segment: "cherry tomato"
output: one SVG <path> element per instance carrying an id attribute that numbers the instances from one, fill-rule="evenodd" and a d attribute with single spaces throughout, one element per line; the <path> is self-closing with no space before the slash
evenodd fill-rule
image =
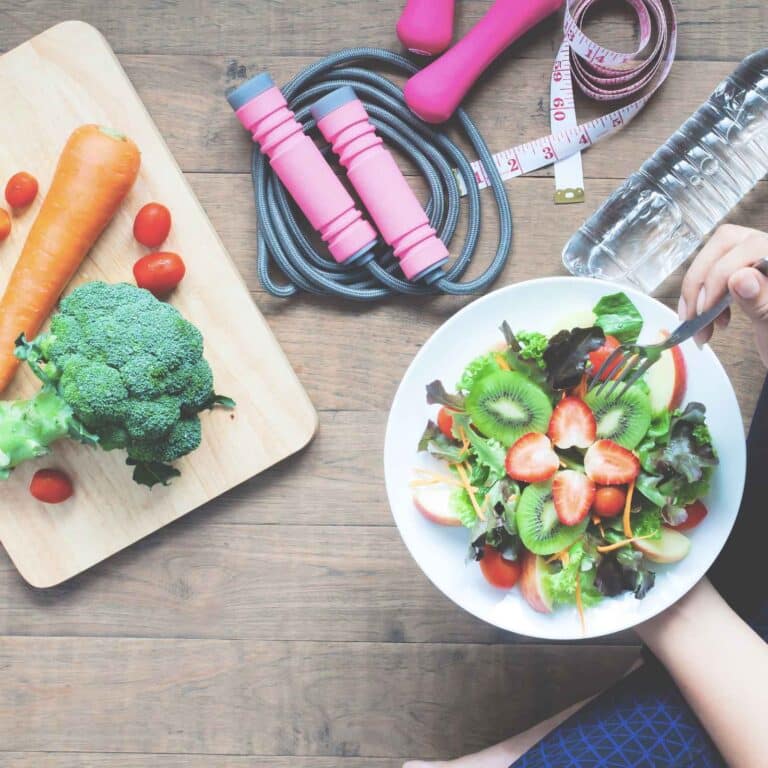
<path id="1" fill-rule="evenodd" d="M 185 275 L 185 264 L 178 254 L 170 252 L 155 252 L 146 255 L 137 261 L 133 269 L 134 274 L 138 287 L 147 289 L 157 297 L 166 296 L 178 285 Z"/>
<path id="2" fill-rule="evenodd" d="M 612 517 L 623 511 L 626 500 L 626 489 L 619 486 L 604 486 L 597 488 L 592 505 L 592 511 L 601 517 Z"/>
<path id="3" fill-rule="evenodd" d="M 36 472 L 33 477 L 30 486 L 30 494 L 40 501 L 50 504 L 60 503 L 70 498 L 74 491 L 72 482 L 65 472 L 53 469 L 43 469 Z"/>
<path id="4" fill-rule="evenodd" d="M 686 531 L 695 528 L 704 518 L 708 513 L 706 506 L 700 501 L 697 500 L 692 504 L 685 507 L 687 513 L 687 517 L 685 521 L 675 526 L 669 525 L 667 527 L 673 528 L 678 531 Z"/>
<path id="5" fill-rule="evenodd" d="M 5 190 L 5 196 L 8 203 L 12 208 L 23 208 L 32 203 L 36 196 L 38 191 L 38 182 L 33 176 L 26 172 L 19 172 L 12 176 L 7 183 Z"/>
<path id="6" fill-rule="evenodd" d="M 597 349 L 589 353 L 589 359 L 591 366 L 588 372 L 596 373 L 611 354 L 620 346 L 620 342 L 614 336 L 606 335 L 604 344 Z M 600 375 L 601 381 L 609 378 L 619 364 L 619 359 Z"/>
<path id="7" fill-rule="evenodd" d="M 7 211 L 3 209 L 0 209 L 0 242 L 6 239 L 9 235 L 11 231 L 12 226 L 10 217 Z"/>
<path id="8" fill-rule="evenodd" d="M 479 562 L 481 570 L 488 583 L 495 587 L 503 589 L 511 589 L 517 582 L 521 574 L 522 568 L 519 561 L 512 561 L 505 559 L 499 551 L 493 547 L 485 546 L 483 551 L 483 555 Z"/>
<path id="9" fill-rule="evenodd" d="M 440 431 L 449 439 L 455 439 L 452 431 L 453 419 L 450 412 L 446 407 L 442 407 L 438 413 L 437 422 Z"/>
<path id="10" fill-rule="evenodd" d="M 134 223 L 134 237 L 140 243 L 151 248 L 155 248 L 162 244 L 168 236 L 171 225 L 171 216 L 169 210 L 161 204 L 152 202 L 143 206 L 136 215 Z"/>

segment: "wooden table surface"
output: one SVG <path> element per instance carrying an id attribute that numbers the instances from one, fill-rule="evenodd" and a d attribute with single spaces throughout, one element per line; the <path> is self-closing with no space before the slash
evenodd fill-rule
<path id="1" fill-rule="evenodd" d="M 368 308 L 305 296 L 286 302 L 266 295 L 256 279 L 256 222 L 248 175 L 250 144 L 223 98 L 225 88 L 265 68 L 281 83 L 319 56 L 352 44 L 399 48 L 393 31 L 401 3 L 372 0 L 285 2 L 178 0 L 25 0 L 0 0 L 0 50 L 7 50 L 59 21 L 76 17 L 96 25 L 112 44 L 237 264 L 321 414 L 321 429 L 313 444 L 300 455 L 59 588 L 39 592 L 25 585 L 3 554 L 0 564 L 0 765 L 16 768 L 151 767 L 392 768 L 406 757 L 446 757 L 476 749 L 519 730 L 614 681 L 638 655 L 633 634 L 568 645 L 544 643 L 497 631 L 459 610 L 432 587 L 409 557 L 392 522 L 383 488 L 382 445 L 389 404 L 406 365 L 435 328 L 468 300 L 389 301 Z M 566 238 L 612 189 L 685 119 L 742 57 L 764 45 L 768 6 L 756 0 L 680 0 L 678 60 L 667 83 L 632 126 L 585 155 L 586 204 L 554 207 L 550 171 L 507 183 L 515 227 L 513 250 L 498 285 L 563 272 L 559 255 Z M 547 89 L 552 56 L 560 40 L 559 21 L 552 17 L 513 48 L 467 102 L 491 148 L 500 149 L 548 132 Z M 734 381 L 747 424 L 763 377 L 746 322 L 739 316 L 714 345 Z M 613 8 L 590 25 L 598 40 L 628 50 L 636 27 L 627 11 Z M 762 182 L 732 219 L 741 223 L 768 228 L 768 184 Z M 457 27 L 463 31 L 484 13 L 487 1 L 460 1 Z M 479 260 L 490 257 L 497 233 L 488 205 Z M 674 304 L 680 277 L 664 285 L 658 295 Z M 589 104 L 579 107 L 584 117 L 599 113 Z"/>

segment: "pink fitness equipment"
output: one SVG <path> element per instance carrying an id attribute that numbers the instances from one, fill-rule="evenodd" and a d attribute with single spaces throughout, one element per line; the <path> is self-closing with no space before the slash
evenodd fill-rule
<path id="1" fill-rule="evenodd" d="M 331 92 L 316 102 L 310 109 L 321 133 L 338 156 L 351 182 L 387 244 L 392 246 L 404 274 L 410 280 L 437 278 L 443 274 L 439 267 L 448 260 L 448 250 L 429 223 L 427 215 L 402 174 L 393 157 L 369 121 L 367 112 L 351 87 L 345 86 Z"/>
<path id="2" fill-rule="evenodd" d="M 561 7 L 564 0 L 496 0 L 484 17 L 458 42 L 440 57 L 408 80 L 404 89 L 406 103 L 417 116 L 430 123 L 440 123 L 450 118 L 470 88 L 491 63 L 513 42 L 546 17 Z"/>
<path id="3" fill-rule="evenodd" d="M 352 263 L 369 252 L 378 239 L 375 230 L 356 208 L 354 202 L 310 137 L 305 134 L 301 125 L 288 108 L 286 100 L 268 73 L 262 73 L 245 82 L 226 96 L 241 123 L 253 136 L 263 154 L 267 155 L 271 166 L 311 224 L 319 233 L 337 262 Z"/>
<path id="4" fill-rule="evenodd" d="M 433 56 L 443 52 L 449 47 L 453 34 L 453 24 L 455 0 L 408 0 L 396 25 L 396 33 L 402 44 L 412 53 Z"/>

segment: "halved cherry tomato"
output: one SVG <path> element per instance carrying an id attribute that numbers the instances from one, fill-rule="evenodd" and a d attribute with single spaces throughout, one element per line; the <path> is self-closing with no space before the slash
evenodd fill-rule
<path id="1" fill-rule="evenodd" d="M 23 208 L 32 203 L 36 196 L 38 191 L 38 182 L 33 176 L 26 172 L 19 172 L 12 176 L 7 183 L 5 190 L 5 197 L 9 205 L 13 208 Z"/>
<path id="2" fill-rule="evenodd" d="M 626 489 L 619 486 L 604 486 L 597 488 L 592 505 L 593 512 L 601 517 L 612 517 L 623 511 L 626 500 Z"/>
<path id="3" fill-rule="evenodd" d="M 138 287 L 147 289 L 157 297 L 163 297 L 172 291 L 181 281 L 185 274 L 185 264 L 178 254 L 170 252 L 155 252 L 146 255 L 137 261 L 133 269 L 134 274 Z"/>
<path id="4" fill-rule="evenodd" d="M 450 412 L 446 407 L 442 407 L 439 412 L 437 418 L 437 423 L 440 430 L 448 439 L 455 439 L 452 431 L 453 419 Z"/>
<path id="5" fill-rule="evenodd" d="M 522 568 L 519 562 L 505 559 L 499 550 L 486 545 L 483 550 L 483 555 L 479 562 L 481 570 L 488 583 L 495 587 L 503 589 L 511 589 L 517 582 L 521 574 Z"/>
<path id="6" fill-rule="evenodd" d="M 164 205 L 153 202 L 143 206 L 136 215 L 134 223 L 134 237 L 140 243 L 151 248 L 155 248 L 162 244 L 168 236 L 171 226 L 171 215 L 169 211 Z"/>
<path id="7" fill-rule="evenodd" d="M 620 346 L 620 341 L 613 336 L 607 335 L 602 346 L 595 350 L 589 353 L 589 360 L 592 366 L 587 371 L 593 375 L 597 372 L 610 355 Z M 615 370 L 619 363 L 619 359 L 600 375 L 601 380 L 606 380 Z"/>
<path id="8" fill-rule="evenodd" d="M 668 525 L 666 526 L 681 532 L 695 528 L 704 518 L 708 513 L 706 506 L 700 501 L 697 500 L 692 504 L 685 507 L 687 514 L 686 520 L 676 526 Z"/>
<path id="9" fill-rule="evenodd" d="M 60 503 L 70 498 L 74 494 L 73 484 L 67 474 L 62 471 L 53 469 L 43 469 L 36 472 L 33 477 L 30 486 L 30 492 L 33 497 L 45 503 L 54 504 Z"/>
<path id="10" fill-rule="evenodd" d="M 9 236 L 12 227 L 11 220 L 10 216 L 6 210 L 0 208 L 0 243 L 4 240 Z"/>

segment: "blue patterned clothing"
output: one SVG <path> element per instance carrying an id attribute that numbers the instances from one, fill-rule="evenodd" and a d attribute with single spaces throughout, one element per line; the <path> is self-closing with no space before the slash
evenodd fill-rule
<path id="1" fill-rule="evenodd" d="M 512 768 L 719 768 L 726 764 L 669 675 L 653 657 L 648 654 L 647 663 L 598 696 L 562 723 L 513 764 Z M 768 597 L 763 579 L 748 579 L 748 564 L 763 562 L 762 544 L 768 535 L 768 517 L 765 513 L 768 483 L 768 378 L 758 402 L 747 442 L 747 471 L 744 497 L 734 530 L 709 574 L 710 580 L 732 607 L 754 627 L 764 640 L 768 641 Z"/>

